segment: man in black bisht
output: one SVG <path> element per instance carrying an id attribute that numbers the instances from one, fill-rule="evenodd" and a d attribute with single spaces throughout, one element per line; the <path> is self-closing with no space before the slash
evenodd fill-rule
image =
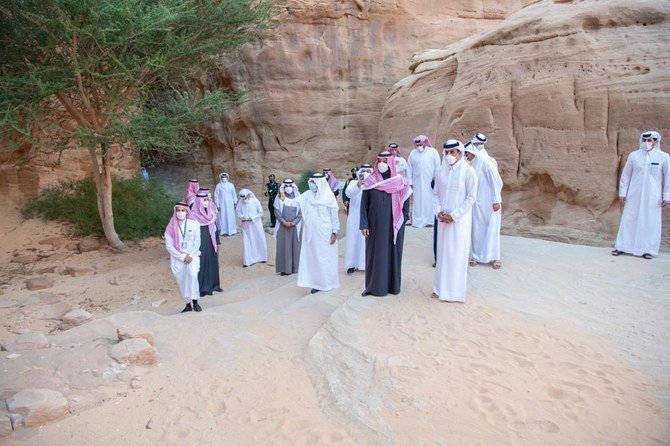
<path id="1" fill-rule="evenodd" d="M 200 292 L 200 296 L 211 295 L 215 292 L 221 292 L 219 271 L 218 250 L 219 241 L 216 226 L 216 219 L 217 215 L 215 206 L 206 192 L 202 191 L 195 196 L 191 217 L 200 223 L 201 238 L 200 253 L 200 266 L 198 277 Z"/>
<path id="2" fill-rule="evenodd" d="M 364 181 L 360 213 L 360 228 L 366 239 L 366 255 L 365 288 L 361 296 L 373 295 L 380 296 L 399 293 L 401 286 L 401 271 L 405 221 L 407 221 L 409 208 L 408 199 L 412 192 L 408 182 L 402 175 L 396 173 L 395 159 L 390 152 L 386 151 L 379 154 L 375 163 L 374 172 Z"/>

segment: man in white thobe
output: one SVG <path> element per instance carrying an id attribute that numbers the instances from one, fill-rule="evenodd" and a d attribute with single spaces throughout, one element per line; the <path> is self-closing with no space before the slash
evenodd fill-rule
<path id="1" fill-rule="evenodd" d="M 472 207 L 477 197 L 477 176 L 474 170 L 463 158 L 463 144 L 456 140 L 448 140 L 444 145 L 444 155 L 442 164 L 436 176 L 434 191 L 434 211 L 438 221 L 436 270 L 433 286 L 433 293 L 431 297 L 448 302 L 465 302 L 466 293 L 468 258 L 470 251 L 472 223 Z"/>
<path id="2" fill-rule="evenodd" d="M 412 226 L 420 228 L 425 227 L 432 227 L 434 222 L 433 205 L 433 198 L 431 186 L 431 182 L 440 166 L 440 158 L 438 152 L 432 146 L 428 138 L 424 134 L 416 137 L 414 141 L 415 149 L 412 150 L 408 158 L 408 165 L 411 172 L 411 183 L 413 190 L 413 196 L 412 215 L 411 222 Z"/>
<path id="3" fill-rule="evenodd" d="M 240 198 L 236 209 L 237 215 L 241 222 L 241 228 L 243 243 L 243 267 L 247 267 L 257 263 L 263 263 L 267 262 L 268 255 L 265 234 L 262 223 L 263 211 L 262 205 L 252 192 L 247 189 L 242 189 L 239 194 Z"/>
<path id="4" fill-rule="evenodd" d="M 477 197 L 472 209 L 472 257 L 470 261 L 470 266 L 475 266 L 479 263 L 486 264 L 490 263 L 495 270 L 501 268 L 500 255 L 501 202 L 501 194 L 503 183 L 498 171 L 489 158 L 482 155 L 471 143 L 465 147 L 465 157 L 475 171 L 478 180 Z"/>
<path id="5" fill-rule="evenodd" d="M 200 252 L 201 236 L 200 223 L 196 220 L 190 218 L 191 208 L 184 202 L 177 202 L 174 208 L 173 216 L 167 226 L 164 235 L 166 248 L 170 256 L 171 269 L 186 305 L 182 312 L 194 311 L 198 312 L 202 310 L 199 304 L 200 292 L 198 277 L 200 265 Z"/>
<path id="6" fill-rule="evenodd" d="M 316 173 L 308 181 L 309 190 L 295 199 L 290 199 L 280 190 L 280 199 L 287 205 L 300 207 L 303 220 L 303 228 L 297 286 L 310 288 L 312 294 L 322 291 L 327 291 L 339 287 L 338 266 L 338 253 L 337 234 L 339 230 L 338 209 L 338 204 L 324 174 Z"/>
<path id="7" fill-rule="evenodd" d="M 237 231 L 235 216 L 235 207 L 238 201 L 237 194 L 233 183 L 229 179 L 229 175 L 225 172 L 220 174 L 220 180 L 215 189 L 215 195 L 214 199 L 219 211 L 217 218 L 217 225 L 221 235 L 226 236 L 235 235 Z"/>
<path id="8" fill-rule="evenodd" d="M 348 198 L 350 198 L 349 211 L 347 218 L 347 224 L 344 265 L 347 270 L 348 275 L 352 274 L 355 270 L 364 271 L 366 259 L 365 256 L 365 238 L 359 230 L 360 220 L 360 212 L 363 183 L 372 172 L 374 168 L 369 164 L 362 164 L 356 173 L 357 179 L 354 181 L 350 181 L 345 192 Z"/>
<path id="9" fill-rule="evenodd" d="M 627 253 L 649 259 L 658 254 L 661 241 L 662 229 L 662 209 L 670 204 L 670 156 L 660 149 L 661 135 L 657 132 L 646 132 L 641 135 L 638 149 L 629 155 L 620 178 L 619 195 L 623 207 L 623 211 L 615 245 L 612 255 L 617 256 L 622 253 Z"/>
<path id="10" fill-rule="evenodd" d="M 394 158 L 396 166 L 396 172 L 404 177 L 408 182 L 411 187 L 412 182 L 411 178 L 412 174 L 411 169 L 407 161 L 403 158 L 402 153 L 397 143 L 390 143 L 387 148 Z"/>
<path id="11" fill-rule="evenodd" d="M 481 133 L 476 133 L 470 142 L 478 152 L 477 153 L 481 156 L 488 157 L 497 170 L 498 167 L 497 160 L 491 155 L 489 153 L 485 146 L 488 141 L 487 137 Z"/>

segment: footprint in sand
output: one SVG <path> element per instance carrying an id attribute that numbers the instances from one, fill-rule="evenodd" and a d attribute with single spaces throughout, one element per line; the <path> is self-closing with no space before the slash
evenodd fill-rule
<path id="1" fill-rule="evenodd" d="M 511 422 L 510 427 L 513 431 L 520 432 L 551 433 L 557 433 L 560 431 L 560 427 L 555 423 L 549 420 L 534 420 L 527 422 L 519 421 Z"/>
<path id="2" fill-rule="evenodd" d="M 561 400 L 566 400 L 580 403 L 584 401 L 583 398 L 575 393 L 568 390 L 559 388 L 554 386 L 550 386 L 545 389 L 546 394 L 552 399 Z"/>

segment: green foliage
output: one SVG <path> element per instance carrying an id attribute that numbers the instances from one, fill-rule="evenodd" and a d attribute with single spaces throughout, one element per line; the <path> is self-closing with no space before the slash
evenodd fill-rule
<path id="1" fill-rule="evenodd" d="M 297 183 L 298 188 L 301 193 L 302 193 L 308 190 L 308 181 L 313 174 L 317 173 L 317 171 L 313 169 L 310 169 L 306 170 L 301 173 L 299 181 Z"/>
<path id="2" fill-rule="evenodd" d="M 140 176 L 130 179 L 118 179 L 113 182 L 113 202 L 116 226 L 120 236 L 130 240 L 161 235 L 171 216 L 175 200 L 167 195 L 161 185 L 154 181 L 146 182 Z M 22 209 L 23 218 L 40 218 L 67 222 L 72 224 L 74 235 L 80 236 L 93 235 L 104 235 L 97 208 L 95 186 L 92 178 L 84 180 L 69 180 L 56 187 L 46 189 L 36 198 L 27 202 Z"/>
<path id="3" fill-rule="evenodd" d="M 274 7 L 270 0 L 2 0 L 0 7 L 0 127 L 18 141 L 12 148 L 16 148 L 25 140 L 36 143 L 32 135 L 48 132 L 50 136 L 40 149 L 65 148 L 70 143 L 97 148 L 118 144 L 158 150 L 182 152 L 193 145 L 199 123 L 216 118 L 241 96 L 229 91 L 206 92 L 207 88 L 195 80 L 216 67 L 221 58 L 244 43 L 258 39 L 270 25 Z M 41 117 L 46 113 L 55 118 L 46 123 Z M 191 134 L 184 129 L 190 126 Z"/>

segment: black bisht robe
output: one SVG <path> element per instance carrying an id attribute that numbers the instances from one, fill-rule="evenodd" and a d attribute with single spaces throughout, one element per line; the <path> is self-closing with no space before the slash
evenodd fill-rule
<path id="1" fill-rule="evenodd" d="M 360 229 L 369 229 L 369 235 L 366 239 L 366 255 L 365 290 L 376 296 L 384 296 L 389 293 L 398 294 L 401 288 L 401 270 L 405 223 L 408 219 L 409 199 L 403 205 L 403 224 L 399 231 L 394 245 L 393 236 L 392 195 L 376 189 L 363 190 L 360 211 Z"/>
<path id="2" fill-rule="evenodd" d="M 217 253 L 214 248 L 209 231 L 209 226 L 201 226 L 200 269 L 198 273 L 198 279 L 199 283 L 200 295 L 211 294 L 216 290 L 220 288 L 219 263 Z M 220 245 L 218 231 L 216 231 L 216 243 Z"/>

